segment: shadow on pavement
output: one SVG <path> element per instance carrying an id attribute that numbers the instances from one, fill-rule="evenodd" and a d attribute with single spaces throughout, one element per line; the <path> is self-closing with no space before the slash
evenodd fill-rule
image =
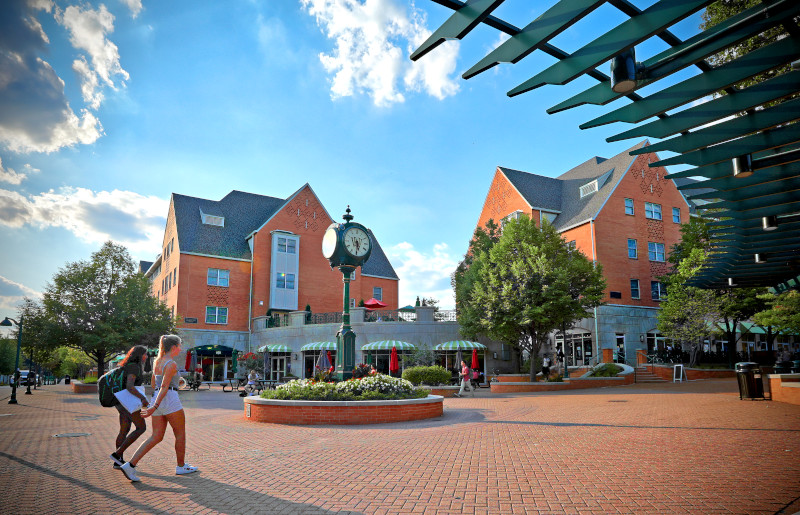
<path id="1" fill-rule="evenodd" d="M 134 484 L 135 488 L 143 492 L 152 491 L 176 492 L 182 495 L 188 494 L 191 501 L 207 509 L 224 513 L 299 513 L 313 515 L 319 515 L 333 513 L 345 513 L 356 514 L 360 512 L 333 512 L 313 505 L 293 502 L 269 495 L 242 488 L 203 477 L 201 471 L 185 476 L 167 476 L 150 474 L 139 472 L 144 481 Z M 148 477 L 176 485 L 178 488 L 166 488 L 147 484 Z"/>
<path id="2" fill-rule="evenodd" d="M 779 432 L 800 433 L 800 429 L 779 429 L 757 428 L 736 428 L 714 427 L 698 427 L 676 426 L 659 426 L 637 425 L 612 424 L 594 423 L 568 422 L 525 421 L 514 421 L 488 420 L 487 423 L 496 424 L 536 425 L 541 426 L 564 427 L 598 427 L 621 428 L 656 429 L 710 430 L 729 431 L 748 431 L 771 432 Z"/>

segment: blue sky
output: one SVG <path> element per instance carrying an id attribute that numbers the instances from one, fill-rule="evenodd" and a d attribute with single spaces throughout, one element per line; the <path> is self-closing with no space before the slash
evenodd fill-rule
<path id="1" fill-rule="evenodd" d="M 63 263 L 86 258 L 108 238 L 127 245 L 135 259 L 153 260 L 159 250 L 171 192 L 218 200 L 232 189 L 285 198 L 308 181 L 331 214 L 338 218 L 349 203 L 357 220 L 373 229 L 401 278 L 400 304 L 411 303 L 418 294 L 439 298 L 444 308 L 454 305 L 448 277 L 466 250 L 496 166 L 556 176 L 595 155 L 609 157 L 638 142 L 605 143 L 605 138 L 622 130 L 617 125 L 582 131 L 577 126 L 608 109 L 591 105 L 550 116 L 544 110 L 594 83 L 585 76 L 564 87 L 545 87 L 511 99 L 504 93 L 554 61 L 538 51 L 515 65 L 500 65 L 466 82 L 459 76 L 501 41 L 497 30 L 481 26 L 463 42 L 448 43 L 413 64 L 407 55 L 452 12 L 428 0 L 247 0 L 222 2 L 123 0 L 94 1 L 6 0 L 0 4 L 0 258 L 0 316 L 11 315 L 22 296 L 36 296 Z M 606 5 L 553 42 L 571 52 L 626 18 Z M 522 27 L 554 2 L 506 1 L 495 14 Z M 673 30 L 684 38 L 696 32 L 699 18 L 694 15 Z M 657 41 L 636 47 L 640 61 L 665 47 Z M 643 8 L 654 2 L 636 1 Z"/>

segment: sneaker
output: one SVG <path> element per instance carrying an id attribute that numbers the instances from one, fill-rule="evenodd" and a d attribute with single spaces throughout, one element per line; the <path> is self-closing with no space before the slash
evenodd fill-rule
<path id="1" fill-rule="evenodd" d="M 182 466 L 177 466 L 176 469 L 176 475 L 183 475 L 192 473 L 198 471 L 199 469 L 187 463 L 186 463 Z"/>
<path id="2" fill-rule="evenodd" d="M 131 482 L 139 482 L 140 480 L 133 466 L 129 462 L 127 462 L 119 468 Z"/>
<path id="3" fill-rule="evenodd" d="M 114 469 L 120 469 L 125 462 L 122 458 L 115 453 L 111 453 L 110 457 L 114 463 L 113 466 Z"/>

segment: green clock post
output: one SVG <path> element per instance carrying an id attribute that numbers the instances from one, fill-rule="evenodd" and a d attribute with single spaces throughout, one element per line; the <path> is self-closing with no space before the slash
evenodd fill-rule
<path id="1" fill-rule="evenodd" d="M 362 225 L 354 222 L 349 205 L 343 218 L 345 223 L 334 223 L 329 226 L 323 238 L 322 247 L 323 256 L 328 259 L 332 269 L 337 268 L 343 275 L 343 321 L 337 337 L 336 375 L 339 380 L 349 379 L 355 366 L 355 340 L 356 336 L 350 325 L 350 297 L 349 286 L 352 274 L 356 268 L 363 265 L 369 258 L 372 248 L 368 230 Z"/>

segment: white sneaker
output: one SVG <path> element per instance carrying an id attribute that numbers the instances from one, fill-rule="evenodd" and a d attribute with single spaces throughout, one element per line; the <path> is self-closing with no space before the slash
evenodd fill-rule
<path id="1" fill-rule="evenodd" d="M 177 466 L 176 469 L 176 475 L 182 475 L 189 474 L 195 472 L 199 470 L 197 467 L 192 466 L 185 462 L 184 466 Z"/>
<path id="2" fill-rule="evenodd" d="M 141 480 L 136 473 L 135 469 L 131 466 L 129 462 L 127 462 L 119 468 L 131 482 L 138 482 Z"/>

